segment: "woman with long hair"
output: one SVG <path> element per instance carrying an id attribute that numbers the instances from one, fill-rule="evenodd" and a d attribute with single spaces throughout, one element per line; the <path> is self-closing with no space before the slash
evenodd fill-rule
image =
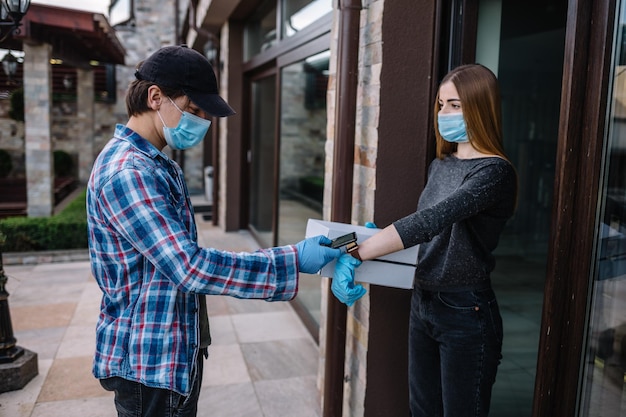
<path id="1" fill-rule="evenodd" d="M 495 265 L 494 251 L 507 221 L 514 213 L 517 196 L 517 175 L 503 151 L 499 87 L 495 75 L 483 65 L 474 64 L 457 67 L 447 74 L 441 82 L 435 102 L 434 126 L 437 143 L 437 158 L 430 164 L 427 183 L 420 197 L 416 212 L 396 221 L 339 258 L 332 283 L 333 292 L 341 302 L 351 305 L 366 292 L 361 286 L 354 283 L 354 271 L 362 262 L 420 244 L 411 305 L 409 340 L 409 372 L 410 408 L 413 417 L 475 417 L 488 415 L 492 388 L 501 358 L 502 336 L 502 320 L 489 276 Z"/>

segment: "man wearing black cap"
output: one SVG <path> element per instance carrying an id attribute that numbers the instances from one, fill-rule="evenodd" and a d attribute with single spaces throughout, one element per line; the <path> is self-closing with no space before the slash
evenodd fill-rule
<path id="1" fill-rule="evenodd" d="M 192 207 L 180 167 L 162 152 L 163 148 L 186 149 L 202 141 L 210 126 L 209 116 L 225 117 L 235 113 L 219 95 L 215 75 L 209 62 L 199 53 L 184 46 L 171 46 L 160 49 L 138 66 L 135 79 L 130 85 L 125 99 L 129 118 L 127 125 L 118 125 L 112 138 L 95 161 L 88 185 L 87 202 L 89 238 L 92 272 L 103 293 L 97 329 L 93 372 L 105 389 L 115 392 L 115 405 L 119 416 L 195 416 L 202 375 L 202 363 L 210 340 L 204 295 L 211 294 L 276 301 L 291 300 L 297 293 L 299 272 L 314 273 L 341 254 L 340 250 L 326 247 L 330 240 L 321 236 L 304 240 L 294 245 L 266 249 L 251 253 L 235 253 L 199 247 Z"/>

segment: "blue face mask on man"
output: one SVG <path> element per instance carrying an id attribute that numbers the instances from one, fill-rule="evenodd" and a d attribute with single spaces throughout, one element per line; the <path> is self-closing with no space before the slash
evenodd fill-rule
<path id="1" fill-rule="evenodd" d="M 183 150 L 190 148 L 200 143 L 204 138 L 212 122 L 210 121 L 182 110 L 168 97 L 170 101 L 182 114 L 177 126 L 174 128 L 167 127 L 158 110 L 157 113 L 163 124 L 163 131 L 166 142 L 172 149 Z"/>
<path id="2" fill-rule="evenodd" d="M 438 130 L 443 139 L 449 142 L 456 143 L 464 143 L 469 141 L 467 134 L 466 126 L 463 115 L 462 113 L 453 113 L 449 114 L 438 114 Z"/>

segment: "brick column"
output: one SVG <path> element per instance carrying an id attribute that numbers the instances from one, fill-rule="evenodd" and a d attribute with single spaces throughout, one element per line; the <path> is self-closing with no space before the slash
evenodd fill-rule
<path id="1" fill-rule="evenodd" d="M 53 184 L 54 180 L 51 135 L 52 79 L 52 74 L 50 62 L 52 46 L 47 44 L 37 45 L 31 45 L 25 42 L 24 47 L 25 56 L 24 67 L 25 142 L 25 153 L 27 182 L 28 216 L 37 217 L 51 216 L 54 205 Z"/>
<path id="2" fill-rule="evenodd" d="M 94 117 L 95 113 L 94 108 L 94 75 L 92 69 L 83 69 L 77 68 L 77 103 L 78 119 L 80 126 L 80 136 L 77 140 L 78 149 L 79 181 L 84 184 L 88 181 L 93 163 L 94 159 Z"/>

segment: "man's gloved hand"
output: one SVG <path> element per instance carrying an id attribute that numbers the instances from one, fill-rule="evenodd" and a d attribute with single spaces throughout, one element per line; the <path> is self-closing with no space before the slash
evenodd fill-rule
<path id="1" fill-rule="evenodd" d="M 331 290 L 337 299 L 348 306 L 351 306 L 367 292 L 362 285 L 354 283 L 355 269 L 363 263 L 349 254 L 342 254 L 337 261 L 332 281 Z"/>
<path id="2" fill-rule="evenodd" d="M 318 272 L 324 266 L 328 263 L 341 255 L 341 249 L 333 249 L 327 246 L 322 246 L 331 244 L 331 239 L 321 235 L 314 237 L 308 238 L 296 244 L 300 272 L 313 274 Z"/>

